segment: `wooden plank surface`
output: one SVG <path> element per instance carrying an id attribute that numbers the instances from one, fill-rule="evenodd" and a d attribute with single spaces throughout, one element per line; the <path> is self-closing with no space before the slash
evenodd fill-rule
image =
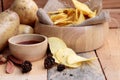
<path id="1" fill-rule="evenodd" d="M 106 9 L 109 10 L 111 18 L 110 24 L 110 28 L 116 28 L 120 27 L 120 9 Z"/>
<path id="2" fill-rule="evenodd" d="M 109 33 L 109 34 L 108 38 L 103 47 L 99 49 L 96 51 L 102 65 L 104 71 L 107 78 L 107 80 L 120 80 L 120 63 L 119 65 L 120 57 L 120 29 L 111 29 Z"/>
<path id="3" fill-rule="evenodd" d="M 4 10 L 8 9 L 10 7 L 14 0 L 3 0 L 3 4 Z M 33 0 L 37 3 L 38 7 L 44 7 L 44 6 L 48 0 Z"/>
<path id="4" fill-rule="evenodd" d="M 57 69 L 56 66 L 52 68 L 49 70 L 48 71 L 48 80 L 105 80 L 105 78 L 103 74 L 100 66 L 98 60 L 94 60 L 91 64 L 85 64 L 80 67 L 76 69 L 68 69 L 68 68 L 61 72 L 59 72 L 55 69 Z M 86 53 L 78 54 L 85 57 L 95 57 L 96 56 L 94 52 L 89 52 L 87 53 Z"/>
<path id="5" fill-rule="evenodd" d="M 34 0 L 40 9 L 41 6 L 43 8 L 47 2 L 49 0 Z"/>
<path id="6" fill-rule="evenodd" d="M 120 8 L 120 0 L 103 0 L 103 7 L 106 8 L 110 8 L 108 9 L 113 8 Z M 9 8 L 11 4 L 14 0 L 3 0 L 4 5 L 3 3 L 4 9 L 4 10 Z M 37 3 L 39 7 L 43 7 L 46 3 L 48 0 L 35 0 L 36 4 Z M 79 0 L 82 2 L 88 1 L 86 0 Z M 67 2 L 69 2 L 69 0 L 65 0 Z M 60 0 L 62 1 L 64 0 L 62 0 Z"/>
<path id="7" fill-rule="evenodd" d="M 3 2 L 3 10 L 4 10 L 8 9 L 13 2 L 15 0 L 2 0 Z"/>
<path id="8" fill-rule="evenodd" d="M 19 69 L 16 65 L 14 72 L 11 74 L 9 74 L 5 73 L 5 70 L 6 64 L 4 64 L 0 65 L 0 80 L 47 80 L 47 71 L 48 70 L 44 69 L 44 59 L 41 59 L 41 60 L 34 62 L 32 62 L 32 70 L 28 73 L 23 74 L 20 69 L 20 67 Z M 6 55 L 10 54 L 10 53 L 8 49 L 4 51 L 2 52 L 4 53 L 0 53 Z"/>
<path id="9" fill-rule="evenodd" d="M 1 0 L 0 1 L 0 13 L 2 10 L 2 4 Z"/>
<path id="10" fill-rule="evenodd" d="M 120 0 L 103 0 L 103 7 L 106 8 L 112 9 L 113 8 L 120 8 Z"/>

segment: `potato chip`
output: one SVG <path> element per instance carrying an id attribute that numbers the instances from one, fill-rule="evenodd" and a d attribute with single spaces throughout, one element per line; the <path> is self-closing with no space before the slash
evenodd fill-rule
<path id="1" fill-rule="evenodd" d="M 73 22 L 71 19 L 72 15 L 71 17 L 63 19 L 61 19 L 54 21 L 54 24 L 72 24 Z"/>
<path id="2" fill-rule="evenodd" d="M 74 55 L 69 55 L 67 58 L 67 63 L 70 64 L 75 64 L 83 62 L 90 61 L 95 59 L 97 58 L 92 58 L 88 59 L 77 55 L 72 54 Z"/>
<path id="3" fill-rule="evenodd" d="M 82 64 L 80 63 L 76 63 L 74 64 L 66 64 L 67 67 L 74 68 L 80 67 Z"/>
<path id="4" fill-rule="evenodd" d="M 77 8 L 75 11 L 75 20 L 77 21 L 79 18 L 79 14 L 80 16 L 79 11 Z"/>
<path id="5" fill-rule="evenodd" d="M 58 13 L 63 13 L 63 10 L 57 10 L 59 11 L 48 12 L 49 15 L 60 14 Z"/>
<path id="6" fill-rule="evenodd" d="M 71 8 L 73 9 L 68 9 L 64 10 L 64 14 L 65 12 L 68 16 L 68 17 L 74 14 L 75 14 L 75 9 Z"/>
<path id="7" fill-rule="evenodd" d="M 74 4 L 75 8 L 70 8 L 58 9 L 58 11 L 49 12 L 49 15 L 54 24 L 60 26 L 66 26 L 67 25 L 68 26 L 74 24 L 78 24 L 76 25 L 80 24 L 86 20 L 84 19 L 92 18 L 96 16 L 96 10 L 94 11 L 91 10 L 86 4 L 82 3 L 77 0 L 72 0 L 73 4 Z"/>
<path id="8" fill-rule="evenodd" d="M 80 11 L 80 15 L 79 19 L 74 23 L 77 24 L 81 24 L 84 20 L 85 22 L 85 18 L 82 11 Z"/>
<path id="9" fill-rule="evenodd" d="M 96 9 L 93 13 L 88 15 L 91 19 L 92 18 L 96 16 L 96 11 L 97 13 Z"/>
<path id="10" fill-rule="evenodd" d="M 67 47 L 63 40 L 60 39 L 56 37 L 50 37 L 49 39 L 48 37 L 48 41 L 50 48 L 50 49 L 52 53 L 53 54 L 54 54 L 60 49 L 62 49 L 67 48 Z"/>
<path id="11" fill-rule="evenodd" d="M 96 59 L 97 58 L 92 58 L 88 59 L 83 57 L 78 56 L 72 49 L 68 48 L 67 47 L 63 40 L 60 39 L 55 37 L 52 37 L 48 38 L 48 41 L 50 49 L 53 55 L 53 59 L 54 58 L 56 63 L 63 64 L 68 67 L 75 68 L 81 66 L 82 62 L 89 61 L 94 60 L 92 59 Z"/>
<path id="12" fill-rule="evenodd" d="M 67 17 L 67 15 L 63 13 L 58 14 L 52 15 L 50 17 L 53 22 L 57 20 L 64 19 L 68 18 Z"/>
<path id="13" fill-rule="evenodd" d="M 86 4 L 82 3 L 77 0 L 72 0 L 73 4 L 74 4 L 75 8 L 80 9 L 78 10 L 83 11 L 83 14 L 88 15 L 90 18 L 96 16 L 93 14 L 95 14 Z"/>
<path id="14" fill-rule="evenodd" d="M 69 54 L 68 54 L 66 50 L 67 48 L 63 49 L 59 49 L 55 55 L 59 62 L 65 65 L 67 64 L 66 60 L 68 55 L 71 55 Z"/>
<path id="15" fill-rule="evenodd" d="M 59 49 L 59 50 L 55 55 L 56 59 L 58 59 L 58 61 L 62 64 L 63 64 L 68 67 L 72 67 L 73 68 L 78 67 L 82 64 L 80 63 L 68 64 L 67 61 L 68 56 L 73 55 L 74 54 L 75 56 L 75 54 L 73 50 L 69 48 L 64 48 L 66 49 Z"/>
<path id="16" fill-rule="evenodd" d="M 57 55 L 55 55 L 59 62 L 61 62 L 63 64 L 67 64 L 67 57 L 70 55 L 75 54 L 73 50 L 69 48 L 65 48 L 63 49 L 59 49 L 56 54 Z"/>
<path id="17" fill-rule="evenodd" d="M 54 61 L 59 64 L 60 63 L 57 58 L 53 55 L 52 57 L 56 60 Z"/>

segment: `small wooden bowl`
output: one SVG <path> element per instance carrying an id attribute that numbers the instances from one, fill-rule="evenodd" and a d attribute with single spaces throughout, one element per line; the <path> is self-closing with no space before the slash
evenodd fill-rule
<path id="1" fill-rule="evenodd" d="M 21 60 L 25 60 L 34 61 L 39 60 L 45 56 L 47 48 L 48 43 L 47 42 L 47 37 L 42 35 L 36 34 L 20 34 L 22 35 L 18 35 L 13 37 L 8 40 L 9 44 L 9 47 L 12 55 Z"/>
<path id="2" fill-rule="evenodd" d="M 74 51 L 79 52 L 84 52 L 94 50 L 102 46 L 106 37 L 109 28 L 108 27 L 108 23 L 106 22 L 102 24 L 94 25 L 90 26 L 74 27 L 59 27 L 53 26 L 42 24 L 38 22 L 36 22 L 35 29 L 35 33 L 45 35 L 48 37 L 58 37 L 65 41 L 65 43 L 66 43 L 68 47 L 72 48 Z"/>

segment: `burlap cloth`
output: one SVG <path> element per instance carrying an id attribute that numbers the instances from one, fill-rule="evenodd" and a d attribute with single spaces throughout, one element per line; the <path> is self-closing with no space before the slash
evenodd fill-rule
<path id="1" fill-rule="evenodd" d="M 95 10 L 97 10 L 97 14 L 96 17 L 92 18 L 86 20 L 80 24 L 76 25 L 69 25 L 72 26 L 78 27 L 82 26 L 86 26 L 98 24 L 103 23 L 109 20 L 110 20 L 110 18 L 109 11 L 103 10 L 102 9 L 102 0 L 90 0 L 84 3 L 88 5 L 90 9 L 94 11 Z M 55 11 L 59 9 L 70 7 L 72 7 L 71 4 L 64 3 L 59 0 L 48 0 L 48 1 L 43 9 L 41 8 L 38 10 L 37 15 L 38 13 L 38 18 L 41 23 L 49 25 L 53 25 L 53 23 L 49 17 L 47 13 L 47 12 L 51 11 Z"/>

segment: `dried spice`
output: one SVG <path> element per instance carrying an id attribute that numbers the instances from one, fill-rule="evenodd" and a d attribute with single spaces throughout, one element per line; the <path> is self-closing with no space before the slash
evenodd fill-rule
<path id="1" fill-rule="evenodd" d="M 60 72 L 64 70 L 65 69 L 65 65 L 61 64 L 60 63 L 57 67 L 57 71 L 61 71 Z"/>
<path id="2" fill-rule="evenodd" d="M 11 55 L 10 55 L 6 58 L 11 61 L 16 65 L 19 66 L 24 62 L 20 60 Z"/>
<path id="3" fill-rule="evenodd" d="M 29 61 L 25 61 L 21 64 L 22 72 L 22 73 L 26 73 L 31 71 L 32 69 L 32 65 Z"/>
<path id="4" fill-rule="evenodd" d="M 9 60 L 7 62 L 6 69 L 6 73 L 10 74 L 14 72 L 15 67 L 13 63 Z"/>
<path id="5" fill-rule="evenodd" d="M 10 54 L 7 58 L 9 62 L 10 61 L 16 65 L 17 66 L 21 68 L 22 68 L 22 73 L 26 73 L 31 71 L 32 69 L 32 65 L 30 61 L 23 61 L 18 59 L 11 55 Z"/>
<path id="6" fill-rule="evenodd" d="M 55 63 L 55 59 L 51 56 L 47 56 L 45 59 L 44 64 L 45 69 L 48 69 L 52 67 Z"/>

